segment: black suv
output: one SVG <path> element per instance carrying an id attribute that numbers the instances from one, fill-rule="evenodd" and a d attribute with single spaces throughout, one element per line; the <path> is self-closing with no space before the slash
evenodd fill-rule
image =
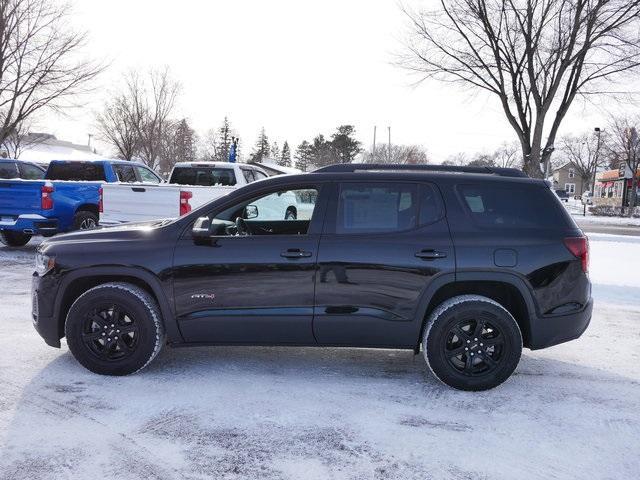
<path id="1" fill-rule="evenodd" d="M 579 337 L 587 327 L 592 313 L 591 286 L 587 275 L 588 242 L 545 181 L 528 179 L 518 170 L 435 166 L 344 165 L 323 168 L 310 174 L 275 177 L 250 184 L 174 220 L 73 233 L 49 239 L 39 246 L 33 282 L 33 323 L 48 345 L 59 347 L 63 336 L 76 359 L 92 372 L 111 375 L 131 374 L 146 366 L 164 345 L 278 345 L 383 348 L 422 350 L 426 362 L 438 379 L 455 388 L 482 391 L 506 381 L 518 364 L 522 348 L 540 349 Z M 294 199 L 296 207 L 295 217 L 277 209 Z"/>

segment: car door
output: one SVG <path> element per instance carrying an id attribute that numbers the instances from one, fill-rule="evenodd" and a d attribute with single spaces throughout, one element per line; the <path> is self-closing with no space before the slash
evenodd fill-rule
<path id="1" fill-rule="evenodd" d="M 410 347 L 415 345 L 422 318 L 418 316 L 422 295 L 435 277 L 455 271 L 455 257 L 440 193 L 436 185 L 405 182 L 350 182 L 335 185 L 336 191 L 328 210 L 318 258 L 319 273 L 316 280 L 316 302 L 313 329 L 318 343 L 328 345 Z"/>
<path id="2" fill-rule="evenodd" d="M 202 218 L 208 226 L 205 235 L 195 235 L 189 226 L 175 249 L 173 276 L 174 298 L 178 324 L 186 342 L 212 343 L 291 344 L 314 344 L 312 321 L 314 301 L 314 287 L 318 247 L 326 202 L 321 184 L 294 185 L 260 189 L 260 193 L 247 193 L 232 200 L 221 202 Z M 260 212 L 260 206 L 271 197 L 276 197 L 280 194 L 311 190 L 318 193 L 311 220 L 285 220 L 285 212 L 279 212 L 275 215 Z M 251 234 L 242 234 L 244 229 L 249 229 Z"/>

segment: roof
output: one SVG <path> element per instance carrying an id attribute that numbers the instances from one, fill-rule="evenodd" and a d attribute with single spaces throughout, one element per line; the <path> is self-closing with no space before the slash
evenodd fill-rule
<path id="1" fill-rule="evenodd" d="M 23 148 L 20 154 L 21 159 L 28 161 L 47 162 L 54 159 L 65 160 L 82 160 L 90 158 L 99 158 L 88 145 L 77 144 L 67 141 L 57 139 L 54 135 L 43 133 L 37 133 L 32 132 L 22 137 Z"/>
<path id="2" fill-rule="evenodd" d="M 205 166 L 225 168 L 232 168 L 236 165 L 240 166 L 245 165 L 249 166 L 248 164 L 234 163 L 230 162 L 208 161 L 194 161 L 192 162 L 177 162 L 173 167 L 184 167 Z M 255 165 L 249 165 L 254 167 Z"/>

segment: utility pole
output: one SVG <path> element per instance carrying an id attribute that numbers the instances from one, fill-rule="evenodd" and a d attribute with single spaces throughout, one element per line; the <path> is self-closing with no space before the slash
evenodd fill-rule
<path id="1" fill-rule="evenodd" d="M 391 151 L 391 128 L 392 127 L 388 126 L 388 163 L 391 163 L 392 156 Z"/>
<path id="2" fill-rule="evenodd" d="M 87 144 L 90 149 L 91 146 L 91 140 L 93 136 L 93 134 L 89 133 L 88 136 L 88 144 Z"/>
<path id="3" fill-rule="evenodd" d="M 592 204 L 595 197 L 595 189 L 597 170 L 599 159 L 601 144 L 601 128 L 596 126 L 594 130 L 597 136 L 597 142 L 596 146 L 594 166 L 593 177 L 593 182 L 591 192 Z M 585 206 L 585 211 L 584 215 L 586 216 L 586 203 Z"/>
<path id="4" fill-rule="evenodd" d="M 372 157 L 372 162 L 370 163 L 375 163 L 375 159 L 376 143 L 376 134 L 377 126 L 374 126 L 373 137 Z"/>

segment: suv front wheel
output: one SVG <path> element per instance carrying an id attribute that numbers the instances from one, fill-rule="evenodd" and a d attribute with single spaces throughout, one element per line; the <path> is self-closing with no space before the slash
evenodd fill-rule
<path id="1" fill-rule="evenodd" d="M 511 314 L 502 306 L 494 300 L 477 295 L 461 295 L 447 300 L 434 309 L 426 324 L 422 343 L 424 357 L 433 374 L 444 383 L 456 389 L 475 391 L 491 389 L 499 385 L 508 379 L 518 365 L 522 349 L 522 336 L 519 326 Z"/>
<path id="2" fill-rule="evenodd" d="M 65 326 L 65 333 L 70 351 L 84 367 L 95 373 L 106 375 L 127 375 L 142 369 L 154 359 L 166 341 L 158 305 L 150 294 L 137 286 L 126 283 L 107 283 L 93 288 L 81 295 L 73 304 L 68 313 Z"/>

